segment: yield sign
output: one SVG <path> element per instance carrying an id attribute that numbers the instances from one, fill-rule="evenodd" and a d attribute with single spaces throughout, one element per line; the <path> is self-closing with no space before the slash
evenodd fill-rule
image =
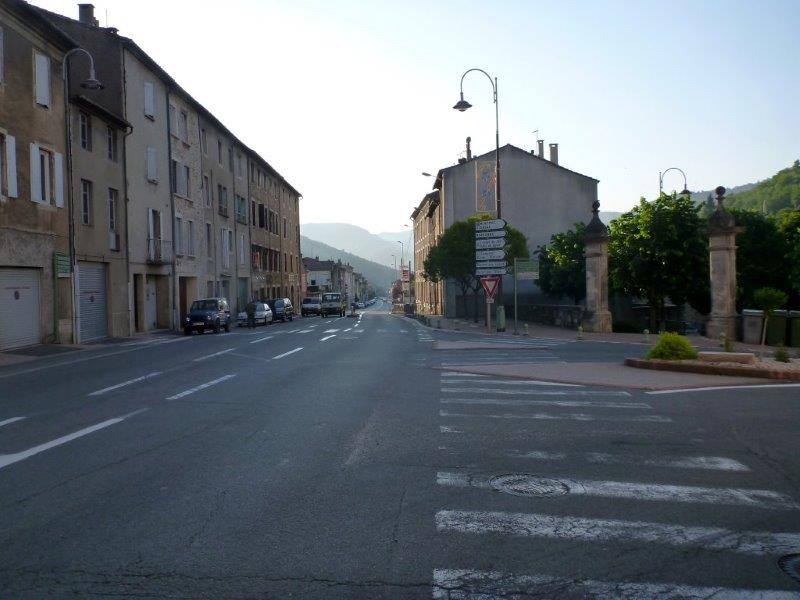
<path id="1" fill-rule="evenodd" d="M 500 277 L 496 276 L 486 276 L 481 278 L 481 282 L 487 298 L 494 298 L 498 288 L 500 280 Z"/>

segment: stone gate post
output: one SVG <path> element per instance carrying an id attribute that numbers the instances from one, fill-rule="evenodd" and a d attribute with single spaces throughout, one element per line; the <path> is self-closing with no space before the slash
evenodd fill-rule
<path id="1" fill-rule="evenodd" d="M 584 330 L 590 332 L 612 332 L 611 314 L 608 307 L 608 230 L 599 217 L 599 211 L 600 203 L 596 200 L 593 204 L 593 216 L 586 228 L 585 245 L 586 267 L 586 314 L 583 324 Z"/>
<path id="2" fill-rule="evenodd" d="M 707 326 L 707 337 L 714 339 L 719 338 L 723 332 L 729 340 L 734 340 L 736 332 L 736 247 L 735 238 L 738 231 L 734 216 L 725 210 L 724 205 L 725 188 L 720 186 L 715 189 L 717 196 L 717 208 L 708 219 L 711 304 L 711 316 Z"/>

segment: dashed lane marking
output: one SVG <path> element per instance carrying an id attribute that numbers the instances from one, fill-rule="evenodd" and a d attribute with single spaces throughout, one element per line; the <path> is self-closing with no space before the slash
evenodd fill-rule
<path id="1" fill-rule="evenodd" d="M 215 353 L 194 359 L 193 358 L 193 362 L 197 362 L 206 360 L 213 357 L 225 354 L 231 352 L 235 350 L 235 348 L 230 348 Z"/>
<path id="2" fill-rule="evenodd" d="M 142 381 L 161 375 L 163 373 L 158 371 L 152 372 L 142 376 L 132 379 L 89 393 L 88 396 L 96 396 Z"/>
<path id="3" fill-rule="evenodd" d="M 319 340 L 321 341 L 325 341 L 332 338 L 336 337 L 336 334 L 332 334 L 324 337 Z"/>
<path id="4" fill-rule="evenodd" d="M 555 414 L 551 413 L 517 414 L 508 413 L 504 414 L 483 414 L 455 413 L 444 411 L 440 411 L 439 416 L 445 418 L 476 418 L 491 419 L 514 420 L 561 420 L 585 422 L 596 421 L 639 422 L 664 423 L 671 423 L 672 419 L 668 417 L 659 415 L 619 416 L 597 416 L 581 413 L 561 413 Z"/>
<path id="5" fill-rule="evenodd" d="M 591 401 L 579 400 L 549 400 L 525 398 L 442 398 L 439 403 L 446 404 L 475 405 L 478 406 L 549 406 L 591 408 L 632 409 L 653 409 L 650 405 L 643 403 L 629 402 L 631 403 L 619 402 Z"/>
<path id="6" fill-rule="evenodd" d="M 335 329 L 329 329 L 324 331 L 323 333 L 329 334 L 330 333 L 336 333 L 340 331 L 340 329 Z"/>
<path id="7" fill-rule="evenodd" d="M 274 360 L 280 359 L 303 350 L 303 347 L 299 347 L 290 351 L 280 354 L 271 358 Z"/>
<path id="8" fill-rule="evenodd" d="M 270 339 L 273 339 L 274 336 L 267 336 L 248 342 L 251 344 L 259 343 Z"/>
<path id="9" fill-rule="evenodd" d="M 166 400 L 176 400 L 195 393 L 232 378 L 236 376 L 236 374 L 229 374 L 183 391 L 171 396 L 167 397 Z"/>
<path id="10" fill-rule="evenodd" d="M 627 397 L 631 395 L 627 392 L 575 390 L 565 391 L 560 390 L 556 391 L 552 390 L 530 389 L 509 389 L 487 388 L 459 387 L 441 387 L 441 393 L 474 393 L 504 395 L 520 395 L 525 396 L 534 395 L 538 396 L 545 395 L 568 395 L 617 397 Z"/>
<path id="11" fill-rule="evenodd" d="M 0 427 L 2 427 L 25 419 L 27 417 L 23 416 L 17 416 L 19 417 L 14 417 L 10 418 L 0 421 Z"/>
<path id="12" fill-rule="evenodd" d="M 649 466 L 671 468 L 745 472 L 750 471 L 749 467 L 736 460 L 724 457 L 704 456 L 687 456 L 655 457 L 628 455 L 618 455 L 602 453 L 589 453 L 570 455 L 565 453 L 531 450 L 533 451 L 519 451 L 509 454 L 509 458 L 549 461 L 565 460 L 568 456 L 581 459 L 587 462 L 601 464 Z"/>

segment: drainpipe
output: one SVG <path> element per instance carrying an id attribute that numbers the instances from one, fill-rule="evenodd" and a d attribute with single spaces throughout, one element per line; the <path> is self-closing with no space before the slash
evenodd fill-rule
<path id="1" fill-rule="evenodd" d="M 171 220 L 172 241 L 173 247 L 171 263 L 172 271 L 172 281 L 170 286 L 171 316 L 172 323 L 170 328 L 175 329 L 178 322 L 176 317 L 175 289 L 178 284 L 177 277 L 175 240 L 176 242 L 175 227 L 175 205 L 174 196 L 172 192 L 174 183 L 172 179 L 171 162 L 171 138 L 169 118 L 170 113 L 169 108 L 170 91 L 168 87 L 165 95 L 166 101 L 167 143 L 168 142 L 167 170 L 168 174 Z"/>
<path id="2" fill-rule="evenodd" d="M 65 108 L 66 129 L 67 192 L 68 214 L 68 223 L 69 231 L 68 236 L 70 268 L 71 272 L 70 283 L 70 293 L 72 302 L 71 315 L 73 343 L 77 343 L 78 334 L 77 309 L 77 292 L 76 281 L 77 273 L 75 259 L 75 235 L 73 197 L 72 131 L 71 111 L 69 101 L 69 82 L 68 55 L 65 55 L 62 62 L 63 76 L 63 92 Z M 58 288 L 56 274 L 54 274 L 53 332 L 54 338 L 57 343 L 61 342 L 59 333 L 57 307 Z"/>

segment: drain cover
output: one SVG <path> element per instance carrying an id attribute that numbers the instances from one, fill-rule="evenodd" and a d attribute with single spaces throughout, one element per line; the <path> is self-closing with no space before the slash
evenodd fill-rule
<path id="1" fill-rule="evenodd" d="M 518 496 L 537 497 L 550 497 L 568 494 L 570 490 L 567 484 L 558 480 L 545 478 L 534 475 L 526 474 L 507 474 L 494 477 L 490 480 L 491 487 L 498 491 Z"/>
<path id="2" fill-rule="evenodd" d="M 800 554 L 791 554 L 783 556 L 779 559 L 778 564 L 782 571 L 799 583 L 800 583 Z"/>

